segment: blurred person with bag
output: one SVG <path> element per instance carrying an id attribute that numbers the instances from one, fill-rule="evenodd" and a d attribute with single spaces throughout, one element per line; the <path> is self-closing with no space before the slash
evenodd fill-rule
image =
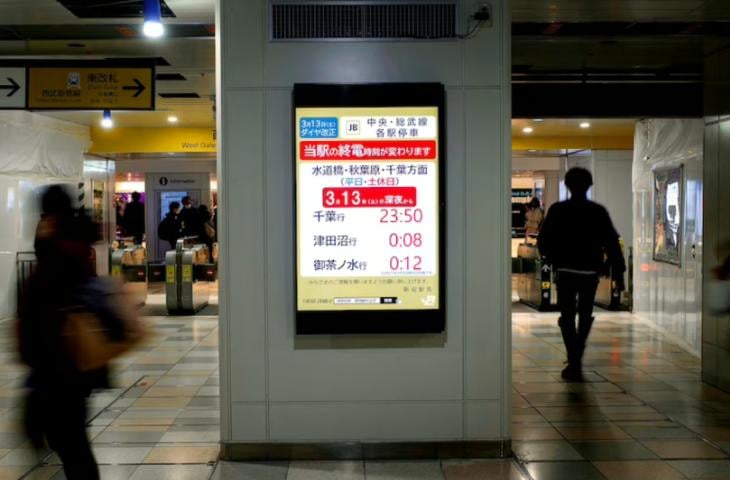
<path id="1" fill-rule="evenodd" d="M 93 389 L 109 388 L 108 362 L 127 351 L 143 338 L 144 332 L 140 322 L 119 288 L 109 280 L 96 277 L 92 261 L 92 245 L 98 238 L 97 227 L 88 216 L 73 208 L 71 197 L 62 186 L 53 185 L 44 192 L 41 203 L 42 214 L 36 232 L 35 244 L 37 267 L 29 282 L 25 297 L 21 300 L 17 327 L 19 352 L 22 361 L 31 368 L 27 383 L 28 391 L 25 401 L 25 429 L 35 447 L 42 448 L 45 440 L 61 459 L 67 480 L 94 480 L 99 478 L 99 472 L 86 432 L 86 401 Z"/>
<path id="2" fill-rule="evenodd" d="M 216 240 L 216 231 L 213 225 L 211 212 L 205 204 L 199 206 L 199 216 L 201 223 L 201 228 L 199 236 L 201 243 L 205 243 L 208 248 L 209 262 L 213 262 L 213 246 Z"/>
<path id="3" fill-rule="evenodd" d="M 170 249 L 174 250 L 176 247 L 177 240 L 183 236 L 183 227 L 180 215 L 180 204 L 174 201 L 169 204 L 169 211 L 161 222 L 158 227 L 158 236 L 161 240 L 165 240 L 170 245 Z"/>
<path id="4" fill-rule="evenodd" d="M 707 302 L 711 313 L 715 315 L 723 315 L 730 314 L 730 255 L 726 255 L 724 260 L 721 265 L 713 269 L 713 277 L 710 281 L 708 287 L 708 297 Z"/>
<path id="5" fill-rule="evenodd" d="M 527 205 L 527 210 L 525 214 L 526 221 L 525 222 L 525 228 L 526 238 L 532 238 L 537 237 L 544 219 L 544 213 L 541 207 L 540 201 L 537 197 L 533 197 Z"/>

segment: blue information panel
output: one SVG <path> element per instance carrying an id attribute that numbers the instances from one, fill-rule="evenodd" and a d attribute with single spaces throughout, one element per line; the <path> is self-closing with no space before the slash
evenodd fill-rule
<path id="1" fill-rule="evenodd" d="M 338 118 L 334 117 L 305 117 L 300 119 L 299 126 L 300 138 L 308 139 L 323 138 L 338 138 L 339 132 Z"/>

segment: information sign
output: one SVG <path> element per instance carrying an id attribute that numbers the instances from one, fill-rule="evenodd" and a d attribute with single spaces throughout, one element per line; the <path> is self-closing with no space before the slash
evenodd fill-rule
<path id="1" fill-rule="evenodd" d="M 382 97 L 391 88 L 401 91 L 403 86 L 351 86 L 343 92 L 341 87 L 331 87 L 339 105 L 295 105 L 295 152 L 297 239 L 297 295 L 298 329 L 300 333 L 323 333 L 421 331 L 439 331 L 443 330 L 442 265 L 441 235 L 443 215 L 442 169 L 442 87 L 429 85 L 434 95 L 414 101 L 396 94 L 385 103 Z"/>
<path id="2" fill-rule="evenodd" d="M 98 110 L 108 109 L 139 110 L 154 110 L 154 68 L 110 67 L 102 66 L 84 67 L 66 66 L 34 67 L 29 67 L 28 78 L 28 109 L 49 110 L 79 109 Z"/>
<path id="3" fill-rule="evenodd" d="M 0 68 L 0 109 L 22 109 L 25 107 L 26 93 L 26 72 L 25 68 Z"/>

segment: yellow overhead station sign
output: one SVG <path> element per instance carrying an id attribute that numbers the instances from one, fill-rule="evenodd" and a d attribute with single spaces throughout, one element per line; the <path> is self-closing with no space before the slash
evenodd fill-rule
<path id="1" fill-rule="evenodd" d="M 124 128 L 104 129 L 92 125 L 91 132 L 92 145 L 87 153 L 102 155 L 106 154 L 129 153 L 210 153 L 215 154 L 217 150 L 216 134 L 214 128 Z"/>
<path id="2" fill-rule="evenodd" d="M 104 67 L 61 67 L 51 66 L 49 67 L 29 67 L 28 72 L 28 95 L 27 108 L 39 110 L 99 110 L 103 109 L 118 110 L 153 110 L 155 98 L 154 87 L 154 67 Z"/>

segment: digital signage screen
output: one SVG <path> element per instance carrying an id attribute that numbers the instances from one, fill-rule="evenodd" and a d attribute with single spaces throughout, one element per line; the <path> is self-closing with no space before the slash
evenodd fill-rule
<path id="1" fill-rule="evenodd" d="M 654 170 L 654 260 L 677 265 L 681 265 L 681 261 L 684 201 L 682 189 L 683 183 L 683 166 Z"/>
<path id="2" fill-rule="evenodd" d="M 301 334 L 441 332 L 444 328 L 443 259 L 444 189 L 443 86 L 436 84 L 380 84 L 376 85 L 296 85 L 294 93 L 294 163 L 296 183 L 296 300 L 297 332 Z"/>

